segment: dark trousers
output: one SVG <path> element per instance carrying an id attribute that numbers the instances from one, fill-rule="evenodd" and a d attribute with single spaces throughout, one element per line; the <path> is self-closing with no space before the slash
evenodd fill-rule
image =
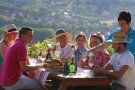
<path id="1" fill-rule="evenodd" d="M 0 90 L 6 90 L 4 88 L 0 86 Z"/>
<path id="2" fill-rule="evenodd" d="M 112 83 L 111 90 L 126 90 L 125 87 L 117 83 Z"/>

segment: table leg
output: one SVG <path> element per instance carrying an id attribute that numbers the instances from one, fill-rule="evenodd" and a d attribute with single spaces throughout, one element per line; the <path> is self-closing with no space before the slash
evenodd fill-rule
<path id="1" fill-rule="evenodd" d="M 100 90 L 108 90 L 109 89 L 108 86 L 100 86 Z"/>
<path id="2" fill-rule="evenodd" d="M 67 86 L 64 81 L 62 81 L 58 89 L 59 90 L 66 90 L 67 88 Z"/>

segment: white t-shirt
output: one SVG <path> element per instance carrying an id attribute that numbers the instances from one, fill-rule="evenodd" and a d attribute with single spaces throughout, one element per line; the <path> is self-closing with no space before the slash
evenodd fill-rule
<path id="1" fill-rule="evenodd" d="M 124 86 L 125 86 L 126 90 L 134 90 L 135 86 L 135 64 L 134 57 L 132 53 L 130 51 L 126 50 L 126 51 L 120 54 L 118 53 L 114 53 L 109 62 L 113 67 L 114 71 L 118 71 L 123 65 L 128 65 L 129 67 L 129 68 L 124 74 L 122 77 L 114 81 L 115 82 L 116 82 Z"/>
<path id="2" fill-rule="evenodd" d="M 72 56 L 73 54 L 73 49 L 71 44 L 69 43 L 68 42 L 64 48 L 61 48 L 59 43 L 57 43 L 56 46 L 56 51 L 61 51 L 61 57 L 63 58 L 67 58 Z"/>

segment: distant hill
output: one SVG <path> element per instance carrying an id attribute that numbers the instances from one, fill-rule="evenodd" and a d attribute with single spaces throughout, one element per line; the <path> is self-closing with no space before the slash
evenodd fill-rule
<path id="1" fill-rule="evenodd" d="M 135 0 L 0 0 L 0 26 L 2 27 L 9 23 L 13 23 L 20 27 L 23 26 L 29 26 L 35 28 L 51 28 L 54 30 L 61 27 L 66 29 L 66 30 L 71 32 L 74 35 L 80 31 L 83 31 L 87 33 L 88 36 L 91 32 L 100 31 L 104 34 L 117 28 L 117 17 L 120 11 L 121 12 L 123 10 L 127 10 L 131 12 L 133 20 L 132 21 L 133 27 L 135 24 Z"/>

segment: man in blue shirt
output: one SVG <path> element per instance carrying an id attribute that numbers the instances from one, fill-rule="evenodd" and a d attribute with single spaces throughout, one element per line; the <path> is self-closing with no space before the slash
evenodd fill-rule
<path id="1" fill-rule="evenodd" d="M 123 11 L 119 13 L 118 22 L 120 28 L 117 30 L 112 32 L 106 39 L 104 43 L 91 49 L 89 52 L 95 49 L 100 48 L 107 48 L 108 45 L 110 45 L 106 43 L 106 41 L 112 39 L 112 37 L 115 31 L 116 32 L 124 32 L 126 35 L 127 40 L 131 42 L 132 43 L 128 43 L 126 47 L 126 49 L 130 51 L 134 56 L 135 58 L 135 48 L 134 50 L 135 46 L 135 30 L 134 30 L 130 27 L 131 19 L 131 14 L 130 13 L 126 11 Z"/>
<path id="2" fill-rule="evenodd" d="M 120 12 L 118 19 L 118 24 L 119 22 L 120 29 L 117 30 L 113 32 L 107 37 L 105 41 L 109 40 L 110 38 L 111 40 L 114 33 L 115 32 L 124 32 L 126 35 L 127 40 L 131 42 L 132 43 L 128 43 L 126 47 L 126 49 L 130 51 L 134 56 L 135 58 L 135 48 L 134 50 L 135 46 L 135 30 L 134 30 L 130 27 L 131 19 L 131 14 L 130 13 L 126 11 L 121 11 L 123 12 Z"/>

